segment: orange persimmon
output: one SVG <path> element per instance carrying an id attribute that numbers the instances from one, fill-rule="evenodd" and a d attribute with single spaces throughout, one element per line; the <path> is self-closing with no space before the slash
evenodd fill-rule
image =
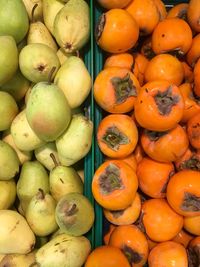
<path id="1" fill-rule="evenodd" d="M 196 149 L 200 149 L 200 111 L 197 113 L 192 117 L 188 120 L 187 125 L 187 132 L 189 139 L 191 145 Z"/>
<path id="2" fill-rule="evenodd" d="M 194 67 L 194 89 L 193 89 L 195 94 L 199 97 L 200 97 L 200 58 L 199 58 L 196 63 Z"/>
<path id="3" fill-rule="evenodd" d="M 167 18 L 178 18 L 186 20 L 187 18 L 188 3 L 181 3 L 179 4 L 178 4 L 174 6 L 168 11 Z"/>
<path id="4" fill-rule="evenodd" d="M 193 70 L 185 61 L 183 61 L 181 62 L 184 70 L 184 82 L 187 83 L 192 83 L 194 81 L 194 77 Z"/>
<path id="5" fill-rule="evenodd" d="M 191 28 L 196 32 L 200 32 L 200 2 L 199 0 L 190 0 L 189 2 L 187 14 L 187 18 Z"/>
<path id="6" fill-rule="evenodd" d="M 189 243 L 189 242 L 195 237 L 191 235 L 182 229 L 172 240 L 173 241 L 177 243 L 182 244 L 186 249 L 187 247 Z"/>
<path id="7" fill-rule="evenodd" d="M 123 8 L 127 6 L 131 1 L 132 0 L 98 0 L 99 4 L 103 7 L 107 9 L 119 8 Z"/>
<path id="8" fill-rule="evenodd" d="M 122 53 L 118 54 L 113 54 L 106 58 L 104 65 L 104 69 L 110 67 L 118 67 L 128 69 L 131 71 L 134 64 L 134 58 L 132 54 L 128 53 Z"/>
<path id="9" fill-rule="evenodd" d="M 133 153 L 135 157 L 137 164 L 142 160 L 145 155 L 145 153 L 141 145 L 141 144 L 138 143 L 136 146 L 136 147 Z"/>
<path id="10" fill-rule="evenodd" d="M 143 86 L 144 82 L 144 74 L 147 67 L 149 61 L 148 60 L 145 56 L 140 53 L 136 53 L 132 56 L 134 56 L 134 63 L 132 67 L 132 71 L 137 78 L 141 86 Z"/>
<path id="11" fill-rule="evenodd" d="M 186 57 L 187 59 L 188 64 L 192 67 L 194 67 L 194 66 L 199 58 L 200 58 L 200 34 L 199 34 L 195 36 L 192 41 L 192 44 L 188 52 Z"/>
<path id="12" fill-rule="evenodd" d="M 162 20 L 166 18 L 167 16 L 167 12 L 164 2 L 161 0 L 153 0 L 155 5 L 156 5 L 157 8 L 159 13 L 160 20 Z"/>
<path id="13" fill-rule="evenodd" d="M 183 226 L 185 230 L 194 235 L 200 236 L 200 214 L 199 216 L 185 217 L 184 218 L 184 222 Z"/>
<path id="14" fill-rule="evenodd" d="M 200 154 L 197 153 L 193 151 L 189 148 L 188 148 L 184 154 L 177 160 L 173 163 L 175 163 L 176 170 L 179 171 L 184 169 L 199 170 L 200 172 Z"/>

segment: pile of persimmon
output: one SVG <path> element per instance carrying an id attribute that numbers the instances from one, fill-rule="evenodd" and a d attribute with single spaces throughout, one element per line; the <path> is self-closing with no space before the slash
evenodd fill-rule
<path id="1" fill-rule="evenodd" d="M 167 10 L 162 0 L 97 0 L 103 8 L 103 12 L 96 26 L 96 40 L 103 53 L 105 52 L 103 69 L 97 76 L 94 83 L 94 97 L 96 102 L 102 109 L 103 118 L 97 129 L 96 138 L 99 147 L 104 156 L 104 161 L 97 169 L 92 180 L 92 190 L 95 200 L 102 206 L 104 215 L 109 224 L 109 231 L 105 232 L 103 237 L 104 245 L 94 250 L 86 263 L 86 267 L 102 267 L 143 266 L 148 262 L 149 267 L 195 267 L 200 266 L 200 0 L 194 0 L 178 4 Z M 125 257 L 129 265 L 123 262 L 124 258 L 120 260 L 117 252 L 109 252 L 114 247 L 119 249 Z"/>

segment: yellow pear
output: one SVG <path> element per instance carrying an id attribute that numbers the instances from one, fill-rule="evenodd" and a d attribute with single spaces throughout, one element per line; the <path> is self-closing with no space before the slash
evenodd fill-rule
<path id="1" fill-rule="evenodd" d="M 34 265 L 35 259 L 35 254 L 31 252 L 32 253 L 24 254 L 13 254 L 5 255 L 1 262 L 0 263 L 0 267 L 6 267 L 4 266 L 11 267 L 30 267 L 33 263 Z"/>
<path id="2" fill-rule="evenodd" d="M 11 207 L 15 200 L 16 196 L 16 184 L 14 180 L 15 179 L 12 179 L 8 181 L 0 181 L 0 210 L 5 209 L 7 209 Z"/>
<path id="3" fill-rule="evenodd" d="M 29 20 L 33 20 L 31 19 L 42 21 L 43 19 L 43 7 L 42 0 L 22 0 L 26 8 L 28 14 Z M 38 5 L 35 8 L 34 14 L 34 18 L 32 15 L 32 11 L 35 5 Z"/>

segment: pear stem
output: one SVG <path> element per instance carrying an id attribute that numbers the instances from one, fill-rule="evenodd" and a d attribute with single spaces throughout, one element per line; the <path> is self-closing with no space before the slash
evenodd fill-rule
<path id="1" fill-rule="evenodd" d="M 43 190 L 40 188 L 39 187 L 39 192 L 37 194 L 37 198 L 43 200 L 45 198 L 45 194 Z"/>
<path id="2" fill-rule="evenodd" d="M 50 153 L 50 157 L 51 157 L 54 163 L 55 167 L 59 166 L 59 164 L 57 160 L 56 159 L 55 155 L 52 153 Z"/>
<path id="3" fill-rule="evenodd" d="M 48 84 L 51 84 L 52 77 L 55 70 L 56 70 L 56 66 L 53 66 L 50 72 L 49 73 L 48 80 Z"/>
<path id="4" fill-rule="evenodd" d="M 34 13 L 36 9 L 38 6 L 38 4 L 35 4 L 32 9 L 31 16 L 31 20 L 34 24 L 35 20 L 34 17 Z"/>

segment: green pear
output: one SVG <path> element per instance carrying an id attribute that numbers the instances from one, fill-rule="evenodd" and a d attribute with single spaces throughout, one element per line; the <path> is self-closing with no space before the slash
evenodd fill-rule
<path id="1" fill-rule="evenodd" d="M 56 209 L 56 219 L 57 223 L 62 231 L 63 231 L 67 234 L 74 236 L 80 236 L 88 232 L 92 226 L 94 222 L 94 209 L 92 205 L 88 199 L 83 195 L 79 193 L 69 193 L 62 197 L 57 204 Z"/>
<path id="2" fill-rule="evenodd" d="M 71 118 L 71 111 L 68 104 L 63 92 L 58 88 L 55 84 L 47 82 L 40 82 L 33 87 L 30 94 L 27 104 L 26 110 L 26 114 L 29 124 L 33 130 L 39 137 L 46 142 L 53 141 L 61 135 L 69 125 Z"/>
<path id="3" fill-rule="evenodd" d="M 15 176 L 19 171 L 19 167 L 20 163 L 17 155 L 14 149 L 8 144 L 1 140 L 0 141 L 0 180 L 9 180 L 15 177 Z"/>
<path id="4" fill-rule="evenodd" d="M 10 126 L 13 120 L 16 116 L 19 110 L 15 100 L 9 93 L 2 91 L 0 91 L 0 127 L 0 131 L 7 130 Z"/>
<path id="5" fill-rule="evenodd" d="M 35 259 L 35 255 L 32 251 L 31 253 L 25 254 L 12 254 L 6 255 L 0 263 L 0 267 L 28 267 L 32 266 L 34 267 Z"/>
<path id="6" fill-rule="evenodd" d="M 66 234 L 60 234 L 51 240 L 37 251 L 36 254 L 36 261 L 40 267 L 79 267 L 83 266 L 83 265 L 87 258 L 91 250 L 91 246 L 89 241 L 86 237 L 82 236 L 80 237 L 76 237 L 70 236 Z"/>
<path id="7" fill-rule="evenodd" d="M 25 6 L 26 10 L 28 14 L 29 19 L 31 22 L 34 18 L 35 21 L 43 21 L 43 5 L 42 0 L 22 0 Z M 34 14 L 33 15 L 32 11 L 34 7 L 35 6 Z"/>
<path id="8" fill-rule="evenodd" d="M 8 181 L 0 181 L 0 210 L 5 209 L 7 209 L 11 207 L 15 200 L 16 196 L 16 185 L 14 179 L 12 179 Z"/>
<path id="9" fill-rule="evenodd" d="M 28 31 L 29 24 L 28 15 L 25 7 L 22 1 L 23 0 L 0 0 L 0 7 L 1 5 L 0 12 L 0 35 L 8 35 L 12 36 L 15 40 L 17 44 L 18 43 L 24 38 Z"/>
<path id="10" fill-rule="evenodd" d="M 1 86 L 11 79 L 14 75 L 17 70 L 18 66 L 18 50 L 15 41 L 12 36 L 4 36 L 0 36 L 0 51 L 1 51 L 0 56 L 0 86 Z M 1 10 L 2 6 L 1 4 L 0 13 L 0 17 L 1 15 Z M 0 29 L 1 27 L 1 17 L 0 19 Z M 8 0 L 8 2 L 11 2 L 11 0 Z M 0 35 L 1 35 L 1 28 L 0 30 Z"/>
<path id="11" fill-rule="evenodd" d="M 3 132 L 2 141 L 3 141 L 9 144 L 15 151 L 16 152 L 19 159 L 21 166 L 24 162 L 29 161 L 30 161 L 32 157 L 32 151 L 23 151 L 19 149 L 18 148 L 15 144 L 14 140 L 10 132 L 10 130 L 8 130 Z"/>
<path id="12" fill-rule="evenodd" d="M 17 253 L 18 254 L 26 254 L 30 252 L 31 252 L 34 247 L 35 243 L 35 237 L 31 229 L 26 221 L 24 217 L 17 212 L 12 210 L 0 210 L 0 253 L 7 254 Z"/>
<path id="13" fill-rule="evenodd" d="M 32 198 L 27 207 L 25 215 L 27 221 L 33 232 L 38 236 L 46 236 L 54 232 L 58 227 L 58 226 L 55 219 L 55 214 L 56 202 L 53 197 L 49 194 L 45 194 L 42 189 L 39 189 L 38 193 Z"/>
<path id="14" fill-rule="evenodd" d="M 49 191 L 49 179 L 48 174 L 46 170 L 43 166 L 42 164 L 37 161 L 26 161 L 22 166 L 22 167 L 19 179 L 17 183 L 17 195 L 21 203 L 22 209 L 25 211 L 29 203 L 32 198 L 38 191 L 40 189 L 44 191 L 44 193 L 48 193 Z"/>
<path id="15" fill-rule="evenodd" d="M 72 56 L 65 61 L 56 74 L 54 81 L 55 84 L 64 92 L 65 96 L 66 97 L 71 108 L 76 108 L 80 106 L 85 100 L 89 94 L 92 86 L 92 80 L 90 75 L 84 63 L 80 58 L 75 56 Z"/>
<path id="16" fill-rule="evenodd" d="M 76 55 L 75 51 L 74 53 L 66 53 L 60 48 L 59 50 L 58 48 L 57 55 L 58 57 L 61 65 L 70 57 Z"/>
<path id="17" fill-rule="evenodd" d="M 32 89 L 35 85 L 35 83 L 31 83 L 27 91 L 24 99 L 25 105 L 27 105 L 28 99 L 30 95 Z"/>
<path id="18" fill-rule="evenodd" d="M 57 14 L 60 10 L 60 9 L 64 7 L 64 3 L 58 0 L 43 0 L 43 14 L 44 22 L 46 26 L 51 33 L 53 35 L 54 35 L 53 30 L 53 26 L 55 18 Z"/>
<path id="19" fill-rule="evenodd" d="M 69 0 L 61 10 L 57 14 L 55 18 L 54 25 L 54 35 L 58 44 L 66 53 L 70 53 L 81 49 L 85 45 L 89 38 L 90 34 L 90 22 L 89 7 L 87 3 L 83 0 Z"/>
<path id="20" fill-rule="evenodd" d="M 57 138 L 56 143 L 58 154 L 59 159 L 62 165 L 66 166 L 70 166 L 86 156 L 90 149 L 91 148 L 93 131 L 93 123 L 87 118 L 81 114 L 76 114 L 78 115 L 73 115 L 70 124 L 63 134 L 59 137 Z"/>
<path id="21" fill-rule="evenodd" d="M 49 142 L 40 147 L 36 149 L 35 149 L 34 153 L 37 160 L 50 171 L 55 167 L 54 163 L 50 155 L 51 154 L 53 154 L 56 159 L 57 162 L 58 160 L 58 156 L 56 147 L 55 142 Z"/>
<path id="22" fill-rule="evenodd" d="M 26 115 L 26 109 L 25 109 L 19 113 L 15 118 L 12 123 L 10 128 L 13 139 L 17 148 L 23 151 L 32 151 L 37 148 L 43 145 L 45 142 L 40 139 L 31 128 L 27 120 Z"/>
<path id="23" fill-rule="evenodd" d="M 33 44 L 29 44 L 22 49 L 19 55 L 19 63 L 20 69 L 23 75 L 29 80 L 35 83 L 37 83 L 43 81 L 49 81 L 49 79 L 53 80 L 54 77 L 56 73 L 60 66 L 60 63 L 55 51 L 51 48 L 45 44 L 39 43 L 31 43 Z M 54 69 L 53 75 L 52 73 L 52 69 Z"/>
<path id="24" fill-rule="evenodd" d="M 71 167 L 62 166 L 57 164 L 55 168 L 51 171 L 49 176 L 50 190 L 51 194 L 53 197 L 57 202 L 65 195 L 72 192 L 83 193 L 83 184 L 81 179 L 77 172 Z"/>

